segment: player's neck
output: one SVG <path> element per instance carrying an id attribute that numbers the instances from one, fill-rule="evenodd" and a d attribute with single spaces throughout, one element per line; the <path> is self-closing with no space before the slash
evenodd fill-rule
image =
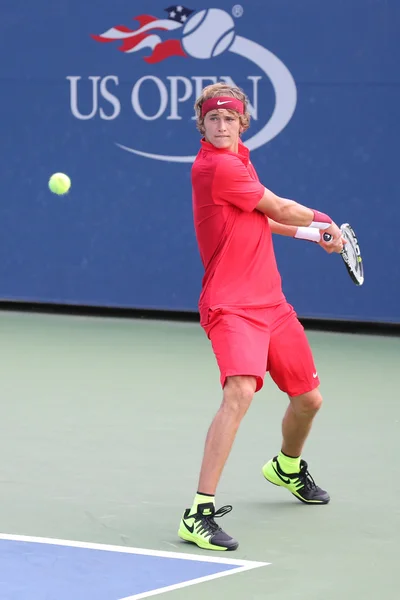
<path id="1" fill-rule="evenodd" d="M 238 140 L 233 144 L 232 143 L 232 147 L 230 149 L 231 152 L 238 153 L 238 149 L 239 145 Z"/>

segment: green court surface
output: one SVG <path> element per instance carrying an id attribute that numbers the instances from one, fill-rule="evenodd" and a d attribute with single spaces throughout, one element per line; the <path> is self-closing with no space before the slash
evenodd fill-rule
<path id="1" fill-rule="evenodd" d="M 0 318 L 1 391 L 0 398 L 0 474 L 1 498 L 0 533 L 88 542 L 202 555 L 211 554 L 181 542 L 176 535 L 181 513 L 193 500 L 206 431 L 221 399 L 218 371 L 208 341 L 197 323 L 2 312 Z M 280 422 L 288 401 L 268 377 L 242 424 L 220 486 L 216 505 L 233 504 L 233 511 L 222 520 L 223 527 L 241 543 L 229 558 L 266 562 L 270 565 L 159 595 L 169 600 L 202 600 L 207 597 L 240 600 L 374 600 L 378 598 L 398 600 L 397 569 L 400 552 L 400 484 L 398 461 L 400 453 L 399 338 L 311 331 L 309 337 L 322 383 L 324 404 L 303 454 L 317 483 L 329 491 L 332 499 L 328 506 L 304 506 L 286 491 L 268 484 L 261 475 L 261 466 L 280 449 Z"/>

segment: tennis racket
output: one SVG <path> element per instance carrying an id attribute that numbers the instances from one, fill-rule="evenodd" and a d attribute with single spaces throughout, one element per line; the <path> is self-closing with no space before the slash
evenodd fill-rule
<path id="1" fill-rule="evenodd" d="M 347 223 L 343 223 L 340 228 L 342 233 L 342 237 L 348 242 L 344 246 L 340 254 L 343 260 L 347 270 L 352 280 L 356 285 L 361 286 L 364 282 L 364 268 L 360 249 L 356 235 L 352 227 Z M 323 233 L 323 240 L 327 242 L 331 240 L 332 236 L 327 233 Z"/>

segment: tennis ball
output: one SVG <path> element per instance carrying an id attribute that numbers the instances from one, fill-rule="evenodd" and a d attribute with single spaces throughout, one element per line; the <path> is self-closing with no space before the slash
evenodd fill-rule
<path id="1" fill-rule="evenodd" d="M 54 173 L 50 178 L 48 184 L 50 190 L 54 193 L 58 195 L 62 195 L 68 192 L 71 186 L 71 180 L 66 174 L 62 173 Z"/>
<path id="2" fill-rule="evenodd" d="M 231 44 L 235 36 L 235 24 L 233 19 L 225 10 L 212 8 L 200 11 L 192 16 L 186 23 L 183 29 L 182 36 L 182 44 L 185 51 L 192 57 L 199 59 L 208 59 L 222 54 Z"/>

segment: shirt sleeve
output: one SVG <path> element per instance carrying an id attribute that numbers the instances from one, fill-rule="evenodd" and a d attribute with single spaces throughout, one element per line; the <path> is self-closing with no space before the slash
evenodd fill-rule
<path id="1" fill-rule="evenodd" d="M 233 156 L 228 155 L 218 162 L 214 176 L 212 193 L 214 200 L 217 204 L 231 204 L 244 211 L 249 212 L 253 211 L 263 196 L 265 189 L 263 185 L 258 181 L 252 178 L 246 167 L 240 159 Z"/>

